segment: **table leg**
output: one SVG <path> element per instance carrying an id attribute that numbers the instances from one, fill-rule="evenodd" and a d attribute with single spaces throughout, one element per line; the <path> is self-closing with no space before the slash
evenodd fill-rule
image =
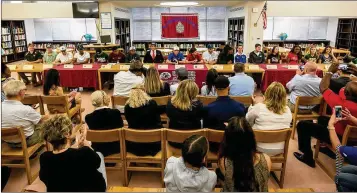
<path id="1" fill-rule="evenodd" d="M 98 81 L 99 86 L 99 90 L 102 90 L 102 86 L 101 77 L 101 73 L 98 69 L 98 79 L 99 83 Z"/>

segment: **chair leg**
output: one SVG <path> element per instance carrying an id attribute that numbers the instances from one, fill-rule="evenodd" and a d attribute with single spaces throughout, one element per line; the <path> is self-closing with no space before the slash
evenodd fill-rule
<path id="1" fill-rule="evenodd" d="M 165 188 L 164 177 L 165 162 L 165 160 L 164 158 L 161 162 L 161 178 L 162 188 Z"/>
<path id="2" fill-rule="evenodd" d="M 316 142 L 315 149 L 314 158 L 315 160 L 318 159 L 319 152 L 320 146 L 320 140 L 317 140 Z"/>
<path id="3" fill-rule="evenodd" d="M 124 169 L 123 167 L 124 173 L 124 182 L 123 186 L 126 187 L 127 187 L 129 182 L 128 181 L 128 174 L 127 167 L 127 163 L 128 162 L 124 161 L 123 165 Z"/>
<path id="4" fill-rule="evenodd" d="M 282 163 L 282 169 L 280 177 L 279 186 L 281 188 L 283 188 L 285 177 L 285 175 L 286 163 Z"/>
<path id="5" fill-rule="evenodd" d="M 297 120 L 295 119 L 293 119 L 292 132 L 291 139 L 295 139 L 296 126 Z"/>
<path id="6" fill-rule="evenodd" d="M 32 181 L 31 167 L 30 164 L 29 157 L 27 157 L 27 159 L 26 157 L 24 161 L 25 163 L 25 168 L 27 176 L 28 184 L 31 185 Z"/>

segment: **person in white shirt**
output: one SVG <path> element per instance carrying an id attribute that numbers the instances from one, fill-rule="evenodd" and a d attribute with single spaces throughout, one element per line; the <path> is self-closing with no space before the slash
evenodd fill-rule
<path id="1" fill-rule="evenodd" d="M 248 112 L 246 116 L 247 121 L 249 122 L 253 129 L 260 130 L 278 130 L 290 128 L 290 124 L 292 119 L 292 114 L 287 104 L 286 98 L 287 94 L 285 88 L 281 83 L 277 82 L 273 82 L 267 89 L 264 96 L 260 94 L 261 95 L 253 95 L 253 105 L 249 107 Z M 276 143 L 257 143 L 257 151 L 265 153 L 271 156 L 277 155 L 283 153 L 284 149 L 284 142 L 280 142 Z"/>
<path id="2" fill-rule="evenodd" d="M 188 79 L 188 70 L 187 72 L 186 68 L 182 67 L 180 68 L 179 68 L 175 70 L 177 77 L 177 78 L 179 82 L 176 83 L 170 86 L 170 92 L 172 96 L 175 95 L 175 94 L 180 82 L 184 80 Z"/>
<path id="3" fill-rule="evenodd" d="M 21 102 L 24 98 L 26 93 L 26 84 L 18 80 L 9 80 L 3 87 L 3 91 L 5 92 L 6 98 L 2 103 L 2 110 L 1 119 L 2 128 L 11 128 L 20 127 L 23 129 L 26 141 L 28 147 L 36 144 L 42 141 L 40 135 L 40 130 L 37 125 L 42 121 L 48 118 L 48 115 L 42 116 L 35 110 L 31 106 L 25 105 Z M 10 147 L 21 147 L 21 141 L 17 139 L 4 139 L 5 142 L 9 144 Z"/>
<path id="4" fill-rule="evenodd" d="M 121 71 L 117 73 L 114 77 L 114 90 L 113 95 L 116 96 L 124 96 L 128 97 L 131 89 L 136 85 L 139 84 L 144 84 L 144 80 L 143 69 L 144 71 L 143 64 L 139 61 L 134 61 L 136 62 L 131 63 L 128 71 Z"/>
<path id="5" fill-rule="evenodd" d="M 68 64 L 72 63 L 73 58 L 73 54 L 71 52 L 67 52 L 66 49 L 66 47 L 62 46 L 60 48 L 61 53 L 60 53 L 56 56 L 56 60 L 52 63 L 57 64 Z"/>
<path id="6" fill-rule="evenodd" d="M 89 53 L 84 51 L 84 48 L 82 44 L 79 44 L 77 47 L 78 52 L 76 52 L 73 59 L 73 63 L 84 64 L 90 63 L 89 62 L 90 58 L 90 54 Z"/>
<path id="7" fill-rule="evenodd" d="M 216 64 L 218 56 L 217 52 L 213 50 L 213 46 L 211 44 L 207 45 L 207 47 L 208 51 L 205 51 L 202 56 L 203 59 L 206 64 Z"/>
<path id="8" fill-rule="evenodd" d="M 245 69 L 245 67 L 244 63 L 236 63 L 234 66 L 234 68 L 235 76 L 230 77 L 229 79 L 230 83 L 230 88 L 229 95 L 236 96 L 252 96 L 253 93 L 255 89 L 256 85 L 253 78 L 249 76 L 244 73 Z"/>

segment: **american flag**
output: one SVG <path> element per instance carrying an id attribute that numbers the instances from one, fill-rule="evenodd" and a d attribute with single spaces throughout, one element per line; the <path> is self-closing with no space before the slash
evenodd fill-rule
<path id="1" fill-rule="evenodd" d="M 267 17 L 266 13 L 267 9 L 267 3 L 266 1 L 262 11 L 263 21 L 263 29 L 265 30 L 267 27 Z"/>

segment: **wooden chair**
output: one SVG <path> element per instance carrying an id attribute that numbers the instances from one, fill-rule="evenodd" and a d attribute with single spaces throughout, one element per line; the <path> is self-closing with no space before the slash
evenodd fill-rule
<path id="1" fill-rule="evenodd" d="M 357 126 L 355 126 L 347 125 L 343 135 L 341 145 L 343 146 L 347 145 L 348 142 L 352 142 L 353 144 L 357 144 Z M 328 175 L 331 179 L 334 179 L 335 177 L 335 173 L 327 169 L 327 168 L 323 161 L 319 159 L 320 146 L 321 144 L 320 140 L 317 140 L 316 142 L 314 158 L 316 162 Z M 327 145 L 328 148 L 333 152 L 335 152 L 335 150 L 331 145 Z"/>
<path id="2" fill-rule="evenodd" d="M 30 95 L 26 95 L 24 99 L 21 102 L 25 105 L 32 105 L 39 104 L 40 112 L 41 115 L 45 115 L 45 112 L 44 107 L 42 103 L 41 98 L 40 96 Z"/>
<path id="3" fill-rule="evenodd" d="M 214 97 L 210 96 L 212 97 L 206 96 L 197 96 L 197 99 L 203 103 L 203 105 L 207 105 L 215 101 L 216 101 L 217 97 Z"/>
<path id="4" fill-rule="evenodd" d="M 298 96 L 296 99 L 295 110 L 294 108 L 293 117 L 292 134 L 291 136 L 293 140 L 295 137 L 296 128 L 297 124 L 297 121 L 306 120 L 317 120 L 320 115 L 322 115 L 322 114 L 324 110 L 324 101 L 322 96 L 318 97 L 302 96 Z M 317 106 L 315 105 L 320 105 L 320 108 L 318 113 L 312 111 L 312 113 L 308 114 L 298 114 L 299 106 Z"/>
<path id="5" fill-rule="evenodd" d="M 208 129 L 206 131 L 207 138 L 209 142 L 220 143 L 221 143 L 224 137 L 224 131 L 220 130 Z M 207 163 L 218 163 L 218 152 L 216 152 L 208 151 L 207 156 Z"/>
<path id="6" fill-rule="evenodd" d="M 266 143 L 270 143 L 285 142 L 284 151 L 284 153 L 274 156 L 270 156 L 272 163 L 281 163 L 283 167 L 279 168 L 271 168 L 271 173 L 278 183 L 280 188 L 283 188 L 284 181 L 285 175 L 286 165 L 288 154 L 289 142 L 291 133 L 291 129 L 285 129 L 281 130 L 271 130 L 267 131 L 259 130 L 254 130 L 255 136 L 257 142 Z M 275 173 L 273 172 L 278 171 L 282 172 L 281 173 L 280 176 L 280 180 L 276 177 Z"/>
<path id="7" fill-rule="evenodd" d="M 251 106 L 249 105 L 253 104 L 252 96 L 231 96 L 232 99 L 241 103 L 245 105 L 243 106 Z"/>
<path id="8" fill-rule="evenodd" d="M 163 181 L 164 175 L 165 157 L 163 152 L 165 152 L 164 139 L 164 134 L 163 129 L 145 130 L 136 130 L 124 128 L 122 133 L 121 146 L 121 150 L 124 160 L 124 186 L 128 185 L 130 180 L 128 174 L 129 171 L 143 171 L 156 172 L 160 172 L 162 177 L 162 186 L 164 185 Z M 154 156 L 137 156 L 129 152 L 127 152 L 126 141 L 137 143 L 144 143 L 161 142 L 161 151 Z M 162 167 L 146 166 L 141 166 L 137 165 L 132 167 L 131 163 L 160 164 Z"/>
<path id="9" fill-rule="evenodd" d="M 112 104 L 112 108 L 115 109 L 117 105 L 118 106 L 125 106 L 126 102 L 128 99 L 128 97 L 122 96 L 112 96 L 111 99 Z M 121 115 L 122 119 L 122 120 L 126 120 L 125 115 L 123 114 Z"/>
<path id="10" fill-rule="evenodd" d="M 168 102 L 171 98 L 171 96 L 163 96 L 161 97 L 152 97 L 152 99 L 156 102 L 158 106 L 166 106 Z M 161 119 L 161 121 L 166 122 L 167 122 L 168 118 L 165 112 L 164 114 L 162 114 L 160 115 Z"/>
<path id="11" fill-rule="evenodd" d="M 21 148 L 11 148 L 6 142 L 2 142 L 1 147 L 2 145 L 1 152 L 1 164 L 2 166 L 6 166 L 12 168 L 25 168 L 27 176 L 28 183 L 29 185 L 37 178 L 38 174 L 38 172 L 37 171 L 35 175 L 32 175 L 31 170 L 30 162 L 29 158 L 43 145 L 43 143 L 39 143 L 34 145 L 30 147 L 27 147 L 26 138 L 25 136 L 22 128 L 2 128 L 1 131 L 1 136 L 2 140 L 6 139 L 10 140 L 20 140 L 21 142 Z M 18 163 L 6 162 L 6 160 L 9 161 L 15 160 L 19 160 L 23 161 L 22 163 Z"/>

